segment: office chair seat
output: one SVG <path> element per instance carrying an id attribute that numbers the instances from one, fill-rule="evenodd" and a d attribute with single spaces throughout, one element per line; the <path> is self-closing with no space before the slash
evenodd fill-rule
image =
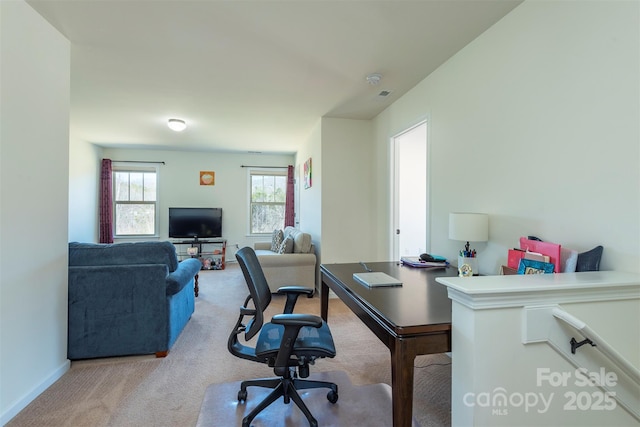
<path id="1" fill-rule="evenodd" d="M 334 357 L 336 353 L 334 343 L 329 328 L 323 320 L 321 328 L 306 327 L 302 327 L 294 344 L 293 352 L 299 355 L 316 358 L 321 357 Z M 284 331 L 284 326 L 271 323 L 266 323 L 263 327 L 260 333 L 255 349 L 256 357 L 266 360 L 270 358 L 275 358 L 280 349 L 281 342 Z"/>

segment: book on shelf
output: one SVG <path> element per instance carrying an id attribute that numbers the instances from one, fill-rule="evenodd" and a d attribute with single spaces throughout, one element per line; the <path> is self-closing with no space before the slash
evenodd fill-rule
<path id="1" fill-rule="evenodd" d="M 424 261 L 419 257 L 415 257 L 403 256 L 400 261 L 405 265 L 418 268 L 442 268 L 446 267 L 449 263 L 445 260 L 439 261 Z"/>
<path id="2" fill-rule="evenodd" d="M 527 251 L 524 254 L 524 259 L 528 259 L 541 262 L 550 263 L 550 256 L 539 253 Z"/>

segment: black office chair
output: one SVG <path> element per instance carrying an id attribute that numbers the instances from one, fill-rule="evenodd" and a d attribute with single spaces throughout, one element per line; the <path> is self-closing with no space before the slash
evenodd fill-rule
<path id="1" fill-rule="evenodd" d="M 315 388 L 330 388 L 326 398 L 333 404 L 338 400 L 337 384 L 323 381 L 301 380 L 309 376 L 309 364 L 313 364 L 316 358 L 335 357 L 335 347 L 331 333 L 326 323 L 319 316 L 293 313 L 295 303 L 300 295 L 313 296 L 313 289 L 295 286 L 287 286 L 279 289 L 277 293 L 286 295 L 284 314 L 275 315 L 269 323 L 264 323 L 264 311 L 271 301 L 272 295 L 254 250 L 248 246 L 237 251 L 236 256 L 249 289 L 249 294 L 240 310 L 239 318 L 228 340 L 228 349 L 234 356 L 266 364 L 273 368 L 277 377 L 242 381 L 237 401 L 247 401 L 247 387 L 254 386 L 275 389 L 243 419 L 242 426 L 249 427 L 251 422 L 258 414 L 281 396 L 288 405 L 292 399 L 304 414 L 312 427 L 319 425 L 296 390 Z M 259 333 L 255 348 L 240 343 L 238 336 L 244 332 L 245 343 Z M 245 326 L 245 317 L 249 318 Z"/>

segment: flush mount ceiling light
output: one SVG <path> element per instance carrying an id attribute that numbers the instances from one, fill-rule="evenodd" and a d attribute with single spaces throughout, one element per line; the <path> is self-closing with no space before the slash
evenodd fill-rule
<path id="1" fill-rule="evenodd" d="M 182 131 L 187 128 L 186 127 L 186 123 L 184 120 L 172 118 L 168 120 L 168 127 L 174 131 L 178 132 Z"/>
<path id="2" fill-rule="evenodd" d="M 379 84 L 382 78 L 382 75 L 378 73 L 375 73 L 371 74 L 366 77 L 366 81 L 371 85 L 374 86 Z"/>

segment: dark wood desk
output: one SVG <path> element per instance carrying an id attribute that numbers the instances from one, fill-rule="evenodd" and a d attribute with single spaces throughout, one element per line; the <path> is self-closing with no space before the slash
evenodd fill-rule
<path id="1" fill-rule="evenodd" d="M 382 263 L 366 263 L 371 270 L 384 272 L 402 281 L 402 287 L 389 287 L 369 288 L 353 280 L 354 272 L 364 272 L 363 266 L 357 263 L 349 264 L 321 264 L 322 281 L 321 288 L 321 315 L 325 322 L 328 318 L 329 288 L 333 291 L 367 326 L 389 349 L 391 354 L 393 427 L 408 427 L 412 425 L 412 413 L 414 374 L 414 360 L 417 355 L 447 352 L 451 350 L 451 302 L 448 297 L 446 287 L 436 282 L 434 278 L 445 276 L 457 276 L 456 268 L 438 269 L 422 269 L 399 265 L 395 261 Z"/>

